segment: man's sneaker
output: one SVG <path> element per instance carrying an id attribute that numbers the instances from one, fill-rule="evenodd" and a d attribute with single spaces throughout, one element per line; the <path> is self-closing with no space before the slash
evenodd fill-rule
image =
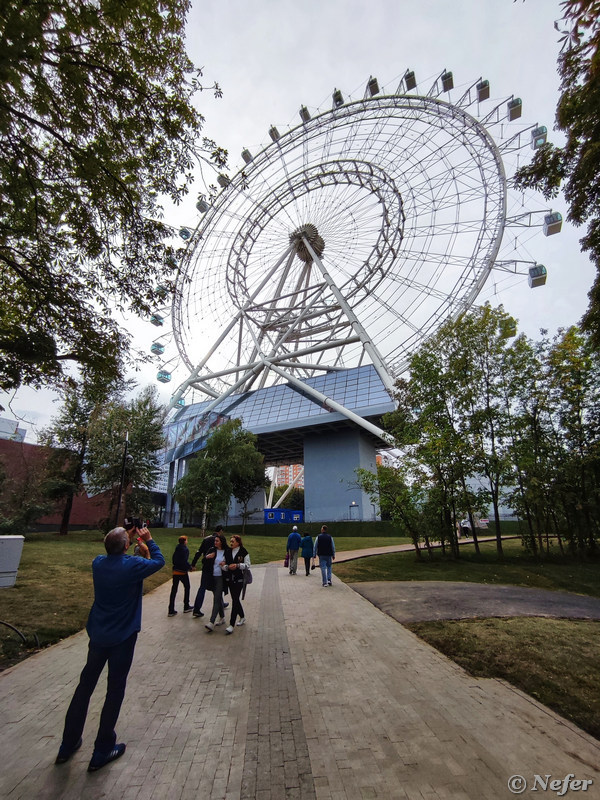
<path id="1" fill-rule="evenodd" d="M 228 635 L 233 633 L 234 631 L 234 629 L 232 625 L 229 625 L 225 630 L 225 634 L 227 634 Z"/>
<path id="2" fill-rule="evenodd" d="M 94 753 L 88 767 L 88 772 L 92 772 L 98 770 L 107 764 L 121 757 L 124 753 L 126 749 L 126 744 L 121 743 L 115 745 L 113 749 L 108 754 Z"/>
<path id="3" fill-rule="evenodd" d="M 62 743 L 59 749 L 58 754 L 55 760 L 55 764 L 63 764 L 81 747 L 82 743 L 82 738 L 80 738 L 76 745 L 71 748 L 67 748 Z"/>
<path id="4" fill-rule="evenodd" d="M 219 626 L 224 624 L 225 622 L 225 617 L 219 617 L 215 624 L 215 625 Z"/>
<path id="5" fill-rule="evenodd" d="M 332 582 L 330 581 L 328 581 L 328 586 L 332 586 Z"/>
<path id="6" fill-rule="evenodd" d="M 204 616 L 204 615 L 202 611 L 199 611 L 193 610 L 193 617 L 195 618 L 199 618 Z"/>
<path id="7" fill-rule="evenodd" d="M 193 606 L 189 606 L 191 607 L 184 608 L 183 613 L 186 613 L 193 612 Z"/>
<path id="8" fill-rule="evenodd" d="M 237 626 L 241 626 L 245 624 L 246 621 L 245 618 L 240 618 L 240 620 L 238 620 L 236 624 Z"/>
<path id="9" fill-rule="evenodd" d="M 178 612 L 175 610 L 171 611 L 169 611 L 168 614 L 169 617 L 173 617 L 173 616 L 177 615 Z"/>
<path id="10" fill-rule="evenodd" d="M 223 606 L 224 608 L 228 608 L 229 606 L 229 602 L 223 602 Z"/>
<path id="11" fill-rule="evenodd" d="M 205 624 L 205 628 L 210 632 L 212 632 L 214 629 L 215 625 L 211 622 L 210 621 L 206 623 Z"/>

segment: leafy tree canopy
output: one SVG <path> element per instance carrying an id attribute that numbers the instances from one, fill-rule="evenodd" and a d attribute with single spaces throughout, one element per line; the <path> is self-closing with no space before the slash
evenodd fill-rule
<path id="1" fill-rule="evenodd" d="M 199 160 L 210 160 L 223 167 L 227 153 L 200 135 L 204 119 L 192 104 L 192 96 L 204 87 L 184 48 L 184 28 L 190 0 L 25 0 L 0 4 L 0 390 L 22 385 L 61 384 L 65 362 L 75 362 L 110 379 L 120 372 L 120 358 L 128 351 L 128 337 L 110 315 L 113 308 L 148 315 L 160 285 L 171 290 L 175 252 L 166 242 L 173 232 L 163 220 L 162 201 L 180 202 L 192 180 L 192 169 Z"/>
<path id="2" fill-rule="evenodd" d="M 263 457 L 256 447 L 256 436 L 242 427 L 241 419 L 232 419 L 215 428 L 208 438 L 205 446 L 189 463 L 187 474 L 177 483 L 173 493 L 176 500 L 184 509 L 201 512 L 203 517 L 202 527 L 205 527 L 207 517 L 213 520 L 226 515 L 232 495 L 246 506 L 255 491 L 266 483 Z"/>
<path id="3" fill-rule="evenodd" d="M 88 486 L 96 492 L 110 491 L 112 504 L 116 506 L 121 480 L 123 484 L 125 511 L 129 515 L 145 516 L 151 511 L 150 491 L 159 474 L 164 443 L 163 428 L 165 409 L 159 402 L 156 386 L 145 387 L 135 398 L 127 402 L 117 399 L 109 401 L 101 408 L 96 408 L 88 426 L 88 439 L 86 461 L 86 477 Z M 123 461 L 125 437 L 128 436 L 127 459 Z"/>
<path id="4" fill-rule="evenodd" d="M 517 185 L 539 189 L 547 199 L 556 197 L 562 186 L 569 208 L 568 219 L 576 225 L 587 224 L 587 232 L 581 241 L 583 250 L 588 252 L 599 273 L 589 295 L 590 304 L 583 321 L 583 327 L 589 331 L 596 347 L 600 347 L 600 0 L 564 0 L 561 4 L 563 15 L 561 22 L 556 24 L 557 30 L 566 25 L 567 29 L 562 31 L 562 48 L 558 63 L 558 70 L 561 80 L 561 92 L 556 115 L 556 128 L 566 134 L 566 144 L 562 148 L 548 143 L 537 151 L 532 163 L 517 172 Z"/>

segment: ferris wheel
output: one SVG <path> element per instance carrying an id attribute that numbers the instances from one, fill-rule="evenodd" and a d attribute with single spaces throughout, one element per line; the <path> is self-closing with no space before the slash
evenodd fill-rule
<path id="1" fill-rule="evenodd" d="M 542 217 L 524 210 L 511 217 L 507 197 L 511 187 L 504 168 L 505 153 L 544 144 L 547 130 L 539 125 L 520 126 L 521 99 L 506 97 L 483 114 L 481 110 L 490 95 L 489 83 L 479 78 L 454 102 L 448 101 L 453 85 L 452 73 L 444 71 L 426 94 L 419 93 L 414 73 L 407 71 L 394 94 L 381 94 L 376 78 L 369 78 L 363 98 L 346 102 L 340 90 L 333 91 L 331 108 L 314 116 L 302 105 L 299 124 L 283 134 L 274 126 L 269 130 L 270 143 L 259 153 L 242 152 L 244 166 L 232 177 L 219 175 L 220 193 L 208 202 L 202 198 L 197 206 L 202 215 L 195 229 L 182 229 L 187 245 L 180 266 L 172 314 L 172 334 L 188 375 L 173 397 L 175 404 L 190 386 L 212 399 L 211 408 L 228 395 L 287 381 L 297 386 L 317 374 L 371 363 L 390 394 L 396 377 L 404 371 L 415 348 L 446 319 L 457 317 L 474 303 L 492 269 L 528 270 L 531 287 L 544 283 L 546 271 L 541 264 L 498 259 L 504 232 L 510 226 L 543 227 L 546 234 L 560 231 L 561 215 L 546 208 Z"/>

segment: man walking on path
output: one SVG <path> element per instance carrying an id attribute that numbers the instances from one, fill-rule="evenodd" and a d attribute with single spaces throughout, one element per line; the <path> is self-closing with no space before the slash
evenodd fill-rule
<path id="1" fill-rule="evenodd" d="M 295 575 L 297 571 L 298 555 L 301 542 L 301 538 L 302 538 L 298 532 L 297 526 L 293 526 L 292 531 L 288 537 L 287 544 L 287 550 L 289 558 L 289 575 Z"/>
<path id="2" fill-rule="evenodd" d="M 56 760 L 57 765 L 66 762 L 80 747 L 90 699 L 104 666 L 108 662 L 107 690 L 93 752 L 87 771 L 94 772 L 124 754 L 127 745 L 116 743 L 115 727 L 124 696 L 128 674 L 133 658 L 137 635 L 141 628 L 143 579 L 164 567 L 165 560 L 158 546 L 152 539 L 150 531 L 145 527 L 139 530 L 140 537 L 148 546 L 149 558 L 126 555 L 131 540 L 125 528 L 117 527 L 109 532 L 104 540 L 107 555 L 97 556 L 93 562 L 94 601 L 88 619 L 86 628 L 90 639 L 87 660 L 66 715 L 62 741 Z"/>
<path id="3" fill-rule="evenodd" d="M 319 556 L 319 564 L 321 571 L 323 586 L 332 586 L 332 562 L 335 558 L 335 546 L 334 541 L 327 531 L 327 526 L 323 525 L 320 533 L 315 540 L 314 553 L 314 557 Z"/>

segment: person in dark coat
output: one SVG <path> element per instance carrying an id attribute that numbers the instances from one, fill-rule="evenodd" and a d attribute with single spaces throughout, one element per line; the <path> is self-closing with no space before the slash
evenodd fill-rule
<path id="1" fill-rule="evenodd" d="M 332 586 L 332 562 L 335 558 L 335 545 L 333 539 L 329 533 L 326 525 L 323 525 L 320 533 L 315 541 L 314 550 L 314 557 L 319 556 L 319 564 L 321 571 L 323 587 Z"/>
<path id="2" fill-rule="evenodd" d="M 184 613 L 193 612 L 193 607 L 190 603 L 190 584 L 189 573 L 193 568 L 189 561 L 189 550 L 187 544 L 188 540 L 186 536 L 180 536 L 176 547 L 172 557 L 173 570 L 172 575 L 172 587 L 170 595 L 168 611 L 168 616 L 171 617 L 177 614 L 175 607 L 175 600 L 180 582 L 184 588 Z"/>
<path id="3" fill-rule="evenodd" d="M 301 553 L 304 560 L 305 566 L 306 576 L 310 576 L 311 566 L 311 559 L 313 555 L 314 545 L 313 541 L 310 535 L 307 534 L 302 537 L 301 542 Z"/>
<path id="4" fill-rule="evenodd" d="M 210 572 L 204 570 L 204 560 L 207 554 L 214 545 L 215 536 L 221 534 L 222 530 L 222 525 L 217 525 L 214 533 L 208 535 L 204 538 L 192 560 L 192 567 L 195 567 L 199 559 L 203 559 L 201 580 L 199 588 L 196 595 L 193 607 L 193 617 L 198 618 L 203 616 L 202 608 L 207 588 L 207 577 Z"/>
<path id="5" fill-rule="evenodd" d="M 202 578 L 206 578 L 205 582 L 206 588 L 213 592 L 213 605 L 210 620 L 204 624 L 208 632 L 212 632 L 215 626 L 225 623 L 225 613 L 223 599 L 224 579 L 223 568 L 226 563 L 227 544 L 224 536 L 219 533 L 214 536 L 214 546 L 209 550 L 204 559 L 203 565 Z"/>
<path id="6" fill-rule="evenodd" d="M 91 760 L 87 770 L 93 772 L 122 756 L 126 748 L 125 743 L 116 743 L 115 727 L 125 693 L 127 679 L 133 658 L 137 635 L 141 628 L 143 582 L 145 578 L 161 569 L 166 563 L 158 546 L 152 539 L 150 531 L 145 527 L 139 530 L 140 537 L 148 546 L 149 558 L 126 555 L 130 542 L 127 531 L 120 526 L 108 532 L 104 540 L 107 555 L 97 555 L 92 564 L 94 591 L 94 600 L 86 626 L 89 637 L 88 657 L 66 715 L 62 740 L 55 764 L 63 764 L 81 747 L 83 730 L 90 700 L 104 666 L 108 663 L 107 689 Z"/>
<path id="7" fill-rule="evenodd" d="M 244 572 L 251 567 L 249 552 L 243 547 L 242 539 L 239 535 L 233 534 L 230 540 L 229 547 L 225 553 L 224 575 L 232 598 L 230 622 L 225 631 L 226 634 L 233 634 L 238 616 L 237 626 L 245 625 L 245 616 L 241 601 L 241 595 L 244 585 Z"/>
<path id="8" fill-rule="evenodd" d="M 297 526 L 293 526 L 292 531 L 288 537 L 286 549 L 289 557 L 289 574 L 295 575 L 297 571 L 297 566 L 299 550 L 301 542 L 301 537 L 298 531 Z"/>

